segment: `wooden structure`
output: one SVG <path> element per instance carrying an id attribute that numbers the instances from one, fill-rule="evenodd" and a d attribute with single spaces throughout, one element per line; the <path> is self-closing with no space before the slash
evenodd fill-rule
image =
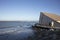
<path id="1" fill-rule="evenodd" d="M 40 12 L 39 23 L 35 25 L 36 27 L 45 28 L 51 28 L 60 29 L 60 16 L 55 14 L 43 12 Z"/>

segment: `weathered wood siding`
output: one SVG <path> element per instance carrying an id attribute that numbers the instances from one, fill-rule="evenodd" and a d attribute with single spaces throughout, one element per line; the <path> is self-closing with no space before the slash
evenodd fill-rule
<path id="1" fill-rule="evenodd" d="M 45 14 L 41 12 L 40 14 L 39 23 L 39 24 L 47 26 L 49 26 L 49 22 L 50 24 L 53 20 L 54 24 L 54 26 L 56 26 L 60 27 L 60 23 L 59 23 L 56 21 L 52 19 L 45 15 L 43 15 Z"/>

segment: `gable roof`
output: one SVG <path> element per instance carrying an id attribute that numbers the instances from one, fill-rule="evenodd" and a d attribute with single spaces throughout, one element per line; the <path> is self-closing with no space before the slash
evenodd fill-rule
<path id="1" fill-rule="evenodd" d="M 50 13 L 42 12 L 43 14 L 56 21 L 60 23 L 60 16 L 55 14 Z"/>

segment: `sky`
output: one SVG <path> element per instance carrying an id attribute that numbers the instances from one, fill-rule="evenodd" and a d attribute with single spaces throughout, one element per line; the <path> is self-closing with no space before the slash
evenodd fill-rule
<path id="1" fill-rule="evenodd" d="M 59 15 L 60 15 L 60 0 L 0 0 L 0 21 L 11 21 L 15 20 L 22 21 L 35 21 L 39 20 L 40 12 L 44 12 L 53 13 Z"/>

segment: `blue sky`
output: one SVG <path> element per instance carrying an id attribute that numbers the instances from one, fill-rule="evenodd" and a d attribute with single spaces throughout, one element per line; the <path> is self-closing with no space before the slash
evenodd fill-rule
<path id="1" fill-rule="evenodd" d="M 60 0 L 0 0 L 0 19 L 1 21 L 6 20 L 17 20 L 21 21 L 19 20 L 24 21 L 34 21 L 39 20 L 40 12 L 45 12 L 54 13 L 58 15 L 60 15 Z"/>

